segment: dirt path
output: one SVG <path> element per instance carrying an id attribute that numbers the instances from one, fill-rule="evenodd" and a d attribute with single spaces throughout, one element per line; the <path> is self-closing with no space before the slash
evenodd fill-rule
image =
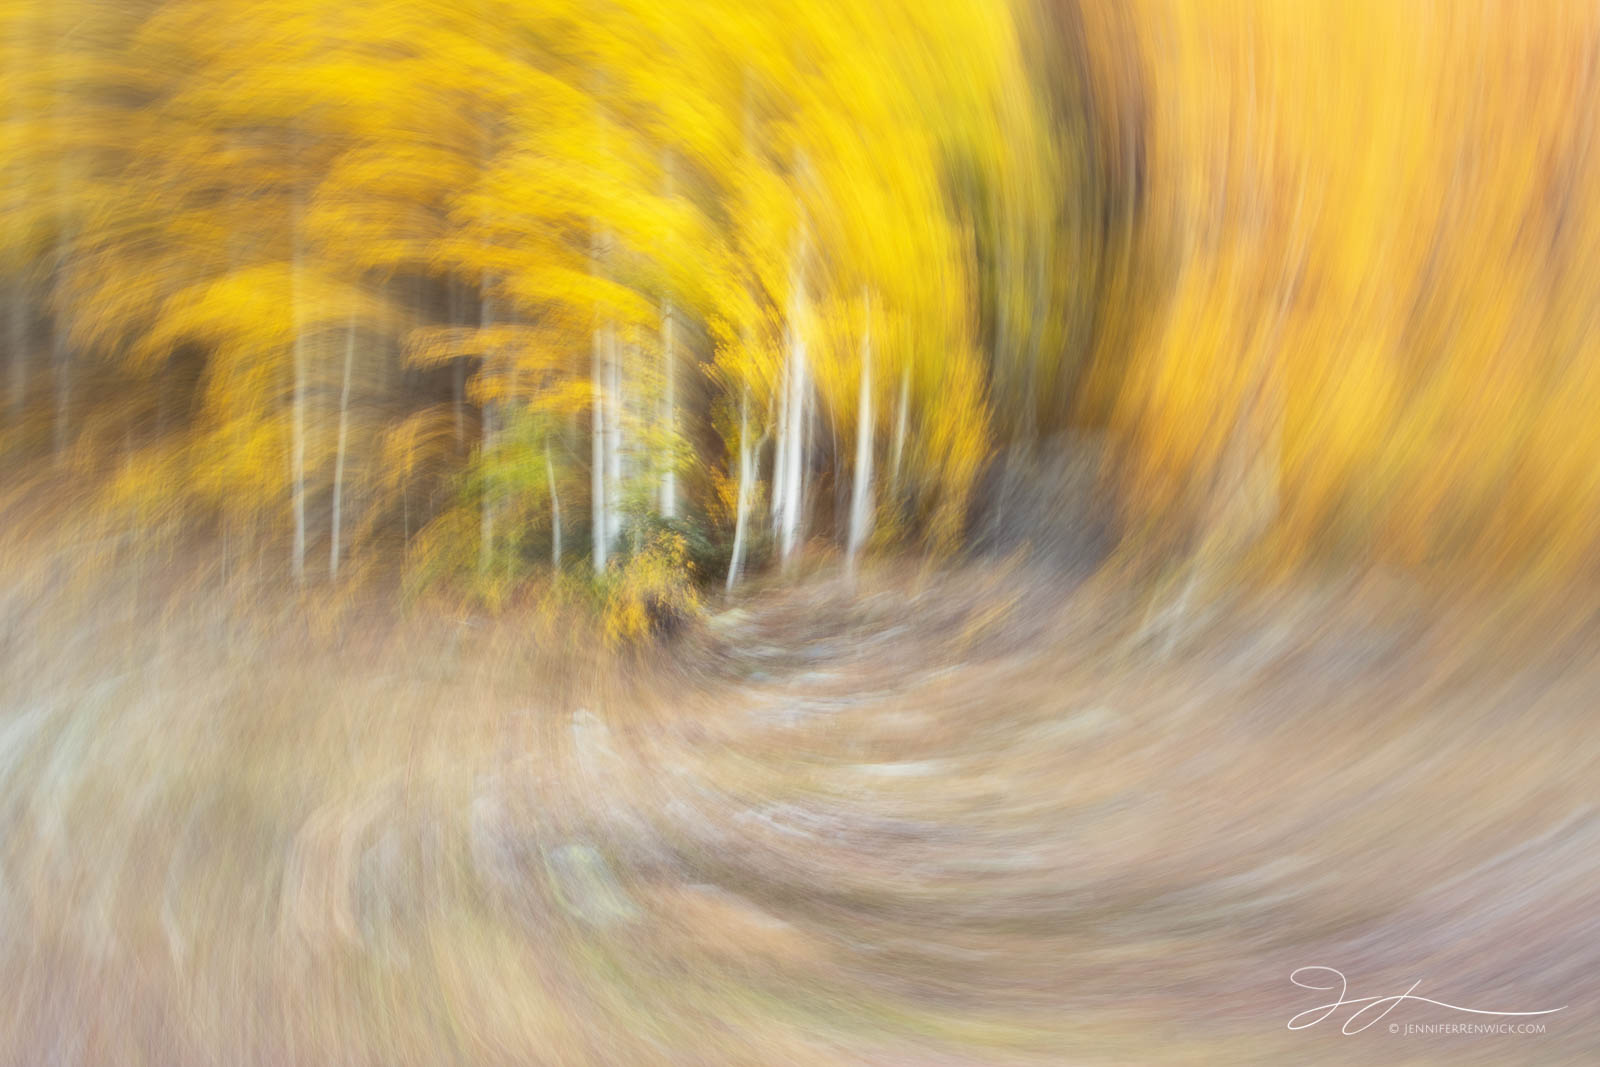
<path id="1" fill-rule="evenodd" d="M 665 658 L 624 671 L 551 633 L 443 625 L 315 651 L 262 626 L 221 638 L 221 609 L 189 608 L 153 628 L 135 617 L 68 641 L 40 622 L 12 640 L 5 680 L 16 697 L 0 715 L 1 978 L 15 993 L 0 1026 L 0 1054 L 17 1063 L 572 1063 L 577 1064 L 1588 1063 L 1600 1052 L 1600 814 L 1592 724 L 1600 649 L 1582 626 L 1513 652 L 1444 619 L 1369 608 L 1364 594 L 1239 607 L 1176 639 L 1141 640 L 1142 612 L 1091 586 L 1070 593 L 1028 574 L 999 569 L 941 577 L 883 577 L 857 594 L 824 581 L 727 611 Z M 1354 998 L 1405 994 L 1491 1011 L 1566 1010 L 1531 1019 L 1544 1033 L 1389 1033 L 1389 1027 L 1491 1020 L 1409 1000 L 1368 1030 L 1340 1033 L 1358 1004 L 1294 1032 L 1288 1021 L 1334 996 L 1289 982 L 1298 967 L 1337 968 Z"/>

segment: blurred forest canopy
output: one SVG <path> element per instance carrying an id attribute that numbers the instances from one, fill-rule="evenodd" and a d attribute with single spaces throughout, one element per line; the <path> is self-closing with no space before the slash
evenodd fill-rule
<path id="1" fill-rule="evenodd" d="M 788 0 L 774 4 L 384 0 L 339 6 L 300 0 L 0 0 L 4 80 L 0 245 L 8 482 L 66 490 L 111 530 L 217 535 L 226 560 L 262 562 L 308 583 L 372 574 L 459 583 L 497 596 L 550 571 L 630 575 L 659 594 L 786 567 L 819 543 L 842 552 L 961 549 L 986 465 L 1072 431 L 1104 439 L 1104 485 L 1135 550 L 1290 567 L 1333 558 L 1553 579 L 1588 566 L 1600 517 L 1600 179 L 1595 178 L 1600 8 L 1576 2 L 1397 5 L 1374 1 Z"/>

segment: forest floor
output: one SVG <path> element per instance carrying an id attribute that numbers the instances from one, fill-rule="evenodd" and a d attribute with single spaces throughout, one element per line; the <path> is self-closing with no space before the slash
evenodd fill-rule
<path id="1" fill-rule="evenodd" d="M 520 617 L 346 609 L 322 616 L 289 597 L 182 589 L 130 576 L 84 583 L 71 566 L 15 568 L 0 610 L 0 1062 L 23 1064 L 801 1064 L 1592 1063 L 1600 1053 L 1600 795 L 1595 694 L 1600 691 L 1600 616 L 1566 609 L 1509 621 L 1485 609 L 1447 611 L 1374 576 L 1167 617 L 1105 577 L 1070 586 L 1018 563 L 868 572 L 855 590 L 828 576 L 747 597 L 650 654 L 608 654 L 585 628 Z M 1409 1000 L 1364 1031 L 1350 1004 L 1299 1030 L 1287 1024 L 1337 995 L 1290 983 L 1300 967 L 1337 968 L 1355 999 L 1405 993 L 1481 1010 L 1562 1012 L 1509 1020 Z M 1405 1033 L 1406 1024 L 1542 1023 L 1544 1033 Z"/>

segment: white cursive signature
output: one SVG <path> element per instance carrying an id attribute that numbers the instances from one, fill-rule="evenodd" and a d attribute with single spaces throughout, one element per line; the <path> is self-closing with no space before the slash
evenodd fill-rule
<path id="1" fill-rule="evenodd" d="M 1334 968 L 1321 966 L 1309 966 L 1296 969 L 1290 976 L 1291 983 L 1303 988 L 1321 991 L 1338 989 L 1338 997 L 1335 1001 L 1302 1011 L 1289 1020 L 1288 1030 L 1303 1029 L 1320 1023 L 1342 1006 L 1364 1005 L 1351 1014 L 1342 1027 L 1340 1032 L 1350 1035 L 1361 1032 L 1382 1019 L 1402 1001 L 1412 1000 L 1448 1008 L 1454 1011 L 1493 1016 L 1533 1016 L 1551 1014 L 1564 1010 L 1566 1006 L 1538 1011 L 1491 1011 L 1455 1005 L 1425 997 L 1412 995 L 1421 982 L 1420 978 L 1405 993 L 1384 997 L 1348 998 L 1348 984 L 1343 973 Z M 1338 984 L 1321 985 L 1302 979 L 1307 974 L 1327 980 L 1330 975 Z M 1353 1024 L 1375 1011 L 1373 1015 L 1359 1026 Z"/>

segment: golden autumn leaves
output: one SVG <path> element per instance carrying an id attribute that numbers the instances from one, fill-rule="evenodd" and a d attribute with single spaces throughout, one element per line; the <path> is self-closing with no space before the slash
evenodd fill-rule
<path id="1" fill-rule="evenodd" d="M 1600 179 L 1594 167 L 1600 17 L 1591 6 L 1571 4 L 1157 3 L 1137 4 L 1130 24 L 1104 32 L 1099 45 L 1144 72 L 1148 166 L 1142 261 L 1120 303 L 1137 309 L 1139 339 L 1106 388 L 1115 395 L 1113 424 L 1132 464 L 1122 495 L 1137 516 L 1162 525 L 1179 513 L 1210 527 L 1270 501 L 1270 554 L 1294 562 L 1328 557 L 1456 568 L 1481 576 L 1572 573 L 1594 549 L 1600 528 L 1600 435 L 1590 414 L 1600 400 L 1600 362 L 1592 310 L 1600 296 Z M 1218 510 L 1217 499 L 1232 496 L 1241 507 Z"/>
<path id="2" fill-rule="evenodd" d="M 256 559 L 282 559 L 303 580 L 392 566 L 503 588 L 533 574 L 641 557 L 692 561 L 704 582 L 735 580 L 820 538 L 849 553 L 895 543 L 949 550 L 960 542 L 980 473 L 998 452 L 1074 428 L 1106 431 L 1118 506 L 1145 543 L 1230 558 L 1263 552 L 1288 564 L 1329 555 L 1567 572 L 1587 558 L 1600 508 L 1600 371 L 1594 358 L 1600 204 L 1593 175 L 1596 17 L 1587 7 L 1434 6 L 1043 2 L 696 4 L 392 0 L 330 8 L 302 0 L 7 3 L 0 10 L 5 65 L 3 282 L 10 454 L 44 459 L 145 523 L 214 520 Z"/>
<path id="3" fill-rule="evenodd" d="M 793 380 L 802 537 L 811 535 L 817 484 L 849 481 L 861 387 L 876 393 L 868 456 L 887 451 L 892 417 L 921 431 L 902 459 L 901 506 L 938 516 L 936 539 L 950 545 L 987 437 L 970 227 L 940 181 L 952 157 L 990 168 L 989 216 L 1038 219 L 1023 242 L 1048 247 L 1048 128 L 1037 108 L 1015 106 L 1018 41 L 1005 13 L 959 3 L 936 19 L 914 4 L 693 5 L 387 2 L 334 9 L 294 0 L 218 5 L 173 0 L 109 14 L 96 4 L 12 4 L 4 16 L 8 55 L 22 75 L 8 105 L 7 128 L 30 152 L 10 170 L 13 305 L 49 309 L 13 357 L 31 378 L 73 384 L 92 360 L 99 378 L 138 384 L 101 399 L 124 428 L 115 499 L 162 498 L 175 514 L 197 507 L 273 541 L 288 537 L 296 575 L 321 571 L 308 557 L 346 558 L 446 525 L 443 568 L 518 575 L 554 558 L 563 497 L 569 559 L 592 512 L 597 558 L 627 551 L 624 534 L 669 519 L 729 533 L 738 441 L 725 413 L 745 402 L 753 436 L 775 438 L 785 380 Z M 879 321 L 875 373 L 859 374 L 864 292 Z M 69 437 L 84 431 L 82 409 L 48 417 Z M 604 424 L 597 479 L 586 445 L 592 426 Z M 475 546 L 451 513 L 479 513 Z M 751 463 L 751 479 L 769 480 L 771 449 Z M 182 395 L 169 395 L 178 363 L 186 368 Z M 805 351 L 804 379 L 785 375 Z"/>

